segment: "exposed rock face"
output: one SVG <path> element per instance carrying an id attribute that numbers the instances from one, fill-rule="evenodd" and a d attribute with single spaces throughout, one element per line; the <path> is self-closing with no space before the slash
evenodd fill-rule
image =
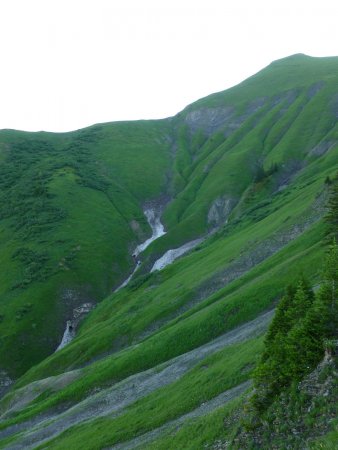
<path id="1" fill-rule="evenodd" d="M 226 223 L 229 216 L 235 204 L 235 200 L 226 196 L 222 196 L 224 197 L 219 197 L 215 199 L 210 208 L 208 214 L 207 220 L 209 225 L 213 227 L 217 227 L 222 224 Z"/>
<path id="2" fill-rule="evenodd" d="M 264 97 L 258 98 L 247 104 L 245 110 L 239 114 L 233 106 L 200 107 L 200 108 L 187 113 L 184 120 L 185 124 L 189 127 L 191 135 L 200 130 L 206 135 L 210 136 L 217 131 L 222 131 L 224 137 L 228 137 L 238 130 L 247 119 L 257 113 L 264 107 L 269 105 L 269 109 L 273 108 L 279 104 L 284 103 L 284 105 L 279 112 L 280 117 L 284 114 L 295 100 L 299 94 L 299 90 L 293 89 L 282 93 L 272 98 Z M 309 87 L 307 94 L 309 100 L 317 94 L 324 85 L 321 81 Z M 334 111 L 338 111 L 338 100 L 333 100 Z"/>
<path id="3" fill-rule="evenodd" d="M 329 396 L 332 390 L 333 386 L 334 380 L 337 380 L 338 374 L 337 360 L 338 352 L 338 341 L 335 342 L 335 349 L 326 349 L 324 358 L 314 371 L 309 374 L 299 385 L 299 390 L 308 394 L 313 397 L 321 396 L 325 397 Z M 323 378 L 323 374 L 328 372 L 327 376 Z"/>
<path id="4" fill-rule="evenodd" d="M 237 114 L 235 108 L 232 106 L 202 107 L 196 110 L 188 112 L 184 120 L 188 126 L 192 134 L 201 129 L 208 137 L 222 128 L 224 136 L 226 137 L 230 135 L 240 127 L 248 117 L 254 114 L 262 108 L 267 103 L 267 98 L 258 98 L 248 104 L 244 113 L 240 115 Z"/>
<path id="5" fill-rule="evenodd" d="M 321 142 L 316 146 L 312 149 L 310 150 L 309 155 L 312 156 L 322 156 L 337 144 L 337 141 L 331 140 L 329 141 L 323 141 Z"/>
<path id="6" fill-rule="evenodd" d="M 80 307 L 84 304 L 89 303 L 97 303 L 93 297 L 90 292 L 90 286 L 79 286 L 75 288 L 73 287 L 64 287 L 60 293 L 60 299 L 61 297 L 63 307 L 65 311 L 63 317 L 66 318 L 72 317 L 74 309 Z"/>
<path id="7" fill-rule="evenodd" d="M 230 106 L 224 106 L 226 107 L 203 108 L 192 111 L 187 114 L 185 118 L 185 122 L 189 127 L 192 133 L 202 129 L 207 135 L 211 135 L 234 115 L 235 111 L 234 107 Z"/>
<path id="8" fill-rule="evenodd" d="M 324 87 L 325 83 L 324 81 L 318 81 L 309 87 L 307 94 L 308 98 L 310 99 L 312 98 Z"/>
<path id="9" fill-rule="evenodd" d="M 221 288 L 243 275 L 256 265 L 262 262 L 279 251 L 290 242 L 305 232 L 308 228 L 322 217 L 326 211 L 327 192 L 323 191 L 309 209 L 303 216 L 298 223 L 291 226 L 286 226 L 267 239 L 259 242 L 252 242 L 248 248 L 243 248 L 241 255 L 225 268 L 214 274 L 211 278 L 200 285 L 198 294 L 193 302 L 197 302 L 208 297 Z"/>
<path id="10" fill-rule="evenodd" d="M 338 94 L 337 94 L 333 97 L 331 105 L 332 111 L 332 112 L 335 118 L 338 119 Z"/>
<path id="11" fill-rule="evenodd" d="M 276 191 L 281 191 L 285 189 L 291 182 L 298 173 L 303 169 L 305 165 L 305 161 L 295 160 L 291 160 L 286 163 L 282 164 L 277 173 L 275 178 L 276 180 Z"/>
<path id="12" fill-rule="evenodd" d="M 36 381 L 16 390 L 10 394 L 10 398 L 8 397 L 4 402 L 0 403 L 0 421 L 11 418 L 15 412 L 19 411 L 39 396 L 47 391 L 52 392 L 58 391 L 64 388 L 81 375 L 81 369 L 78 369 Z M 19 428 L 17 423 L 14 427 Z M 28 426 L 27 430 L 30 430 Z"/>

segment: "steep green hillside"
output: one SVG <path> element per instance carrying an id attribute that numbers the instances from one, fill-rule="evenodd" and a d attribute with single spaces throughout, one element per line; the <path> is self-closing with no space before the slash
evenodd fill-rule
<path id="1" fill-rule="evenodd" d="M 176 197 L 166 210 L 165 218 L 172 231 L 162 241 L 174 239 L 180 242 L 188 237 L 196 236 L 217 223 L 217 217 L 212 219 L 208 213 L 212 204 L 220 198 L 231 208 L 241 205 L 240 199 L 257 204 L 258 199 L 264 200 L 286 184 L 302 169 L 311 170 L 309 166 L 314 162 L 313 169 L 317 166 L 319 157 L 336 144 L 338 107 L 337 86 L 337 58 L 311 58 L 304 55 L 296 55 L 273 63 L 258 74 L 229 90 L 203 99 L 188 107 L 174 119 L 177 125 L 177 155 L 175 168 L 176 184 Z M 262 183 L 252 191 L 252 181 L 255 177 Z M 277 168 L 278 176 L 269 177 L 270 173 Z M 238 207 L 237 214 L 243 209 Z"/>
<path id="2" fill-rule="evenodd" d="M 324 214 L 338 165 L 338 58 L 315 58 L 299 54 L 276 62 L 234 88 L 199 100 L 173 118 L 159 121 L 99 125 L 72 133 L 57 135 L 48 133 L 30 134 L 11 131 L 0 132 L 1 154 L 0 176 L 2 201 L 1 240 L 4 271 L 2 275 L 0 368 L 18 380 L 0 403 L 0 448 L 47 448 L 82 448 L 148 448 L 197 449 L 226 436 L 222 419 L 235 413 L 250 386 L 250 376 L 263 351 L 262 338 L 286 285 L 297 281 L 302 273 L 316 286 L 320 281 L 320 265 L 326 249 Z M 142 263 L 127 287 L 111 293 L 130 273 L 135 263 L 131 255 L 136 245 L 151 234 L 142 210 L 151 201 L 164 208 L 162 217 L 167 233 L 153 242 L 139 257 Z M 98 304 L 77 329 L 75 339 L 58 352 L 54 353 L 72 309 L 88 301 Z M 178 247 L 198 237 L 205 238 L 193 250 L 161 271 L 149 272 L 154 262 L 168 250 Z M 175 432 L 175 444 L 169 445 Z"/>
<path id="3" fill-rule="evenodd" d="M 0 336 L 0 369 L 8 370 L 11 377 L 18 375 L 55 350 L 62 337 L 66 320 L 70 318 L 73 309 L 87 301 L 94 304 L 110 293 L 114 285 L 123 279 L 132 262 L 129 250 L 150 231 L 142 212 L 142 203 L 165 192 L 170 158 L 169 126 L 164 122 L 137 122 L 100 125 L 68 134 L 26 133 L 11 131 L 0 131 L 1 166 L 0 171 L 1 201 L 0 205 L 1 222 L 0 251 L 1 259 Z"/>

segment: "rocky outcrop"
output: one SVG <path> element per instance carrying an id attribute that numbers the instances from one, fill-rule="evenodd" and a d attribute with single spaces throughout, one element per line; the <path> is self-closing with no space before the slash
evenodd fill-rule
<path id="1" fill-rule="evenodd" d="M 194 133 L 199 130 L 202 130 L 205 134 L 210 135 L 216 131 L 234 116 L 235 111 L 234 107 L 230 106 L 220 107 L 210 108 L 208 107 L 202 108 L 189 112 L 186 116 L 184 121 L 188 126 L 191 132 Z"/>
<path id="2" fill-rule="evenodd" d="M 313 84 L 308 88 L 307 95 L 308 98 L 311 99 L 324 87 L 325 83 L 324 81 L 319 81 Z"/>
<path id="3" fill-rule="evenodd" d="M 235 108 L 231 106 L 203 107 L 188 112 L 185 117 L 184 122 L 188 127 L 191 134 L 193 134 L 198 131 L 202 131 L 205 135 L 210 136 L 217 131 L 223 130 L 222 131 L 225 137 L 229 136 L 241 126 L 247 118 L 259 111 L 266 103 L 268 99 L 264 97 L 255 100 L 248 104 L 243 114 L 238 115 Z"/>
<path id="4" fill-rule="evenodd" d="M 292 181 L 305 166 L 305 161 L 297 160 L 291 160 L 286 163 L 282 164 L 279 168 L 275 176 L 275 182 L 276 186 L 275 188 L 275 192 L 279 192 L 287 188 Z"/>
<path id="5" fill-rule="evenodd" d="M 198 293 L 193 301 L 195 304 L 213 294 L 215 292 L 246 273 L 254 267 L 273 255 L 279 251 L 289 243 L 305 232 L 308 228 L 322 217 L 326 211 L 325 207 L 327 196 L 327 192 L 323 191 L 304 215 L 300 217 L 298 223 L 281 229 L 268 238 L 259 242 L 253 242 L 249 244 L 247 249 L 243 248 L 240 256 L 233 261 L 224 269 L 220 271 L 200 286 Z"/>
<path id="6" fill-rule="evenodd" d="M 300 391 L 305 393 L 313 397 L 323 396 L 324 397 L 328 397 L 332 389 L 334 383 L 338 378 L 338 370 L 336 358 L 338 357 L 338 342 L 336 340 L 334 349 L 332 348 L 326 348 L 324 358 L 314 371 L 309 374 L 299 385 Z M 326 373 L 326 377 L 322 376 Z"/>
<path id="7" fill-rule="evenodd" d="M 331 102 L 331 109 L 333 114 L 336 119 L 338 119 L 338 94 L 335 94 Z"/>
<path id="8" fill-rule="evenodd" d="M 330 141 L 323 141 L 321 142 L 312 149 L 309 152 L 309 156 L 318 156 L 318 157 L 323 155 L 326 153 L 337 144 L 337 141 L 333 140 L 328 140 Z"/>
<path id="9" fill-rule="evenodd" d="M 226 196 L 217 197 L 212 204 L 208 212 L 207 221 L 209 226 L 215 228 L 226 223 L 231 212 L 235 204 L 235 200 L 233 198 Z"/>

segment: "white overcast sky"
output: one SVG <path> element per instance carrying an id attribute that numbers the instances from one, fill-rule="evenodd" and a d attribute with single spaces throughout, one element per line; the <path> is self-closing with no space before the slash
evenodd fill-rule
<path id="1" fill-rule="evenodd" d="M 0 127 L 28 130 L 68 131 L 100 122 L 135 119 L 161 118 L 173 115 L 195 100 L 216 91 L 223 90 L 241 81 L 275 60 L 296 53 L 304 53 L 314 56 L 338 55 L 338 0 L 281 0 L 277 2 L 270 0 L 6 0 L 0 0 Z"/>

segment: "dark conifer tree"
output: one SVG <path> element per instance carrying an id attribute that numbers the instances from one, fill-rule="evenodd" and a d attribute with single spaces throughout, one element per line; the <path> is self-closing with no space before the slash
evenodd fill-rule
<path id="1" fill-rule="evenodd" d="M 280 301 L 276 310 L 275 315 L 270 326 L 265 339 L 265 344 L 267 351 L 269 346 L 275 340 L 277 333 L 281 333 L 285 336 L 291 327 L 291 324 L 287 316 L 287 311 L 291 306 L 293 302 L 296 291 L 294 286 L 291 285 L 287 287 L 285 294 Z"/>
<path id="2" fill-rule="evenodd" d="M 331 241 L 333 236 L 337 242 L 338 236 L 338 173 L 333 181 L 330 185 L 330 195 L 328 203 L 328 211 L 325 219 L 328 224 L 328 230 L 327 232 Z"/>
<path id="3" fill-rule="evenodd" d="M 275 316 L 267 333 L 265 341 L 265 350 L 261 360 L 254 372 L 254 380 L 255 392 L 252 398 L 252 404 L 258 412 L 263 412 L 284 388 L 301 379 L 315 367 L 323 357 L 325 341 L 337 341 L 338 334 L 338 248 L 334 237 L 333 242 L 325 259 L 320 290 L 315 296 L 309 283 L 306 279 L 302 278 L 298 284 L 297 289 L 290 287 L 278 305 Z M 336 179 L 329 205 L 329 212 L 326 219 L 330 225 L 331 235 L 338 234 L 338 183 Z"/>
<path id="4" fill-rule="evenodd" d="M 310 285 L 308 281 L 303 277 L 298 284 L 297 289 L 292 302 L 289 307 L 285 313 L 286 318 L 290 325 L 290 329 L 298 323 L 305 315 L 311 306 L 313 302 L 314 298 L 314 294 Z"/>
<path id="5" fill-rule="evenodd" d="M 323 338 L 332 339 L 338 339 L 338 302 L 337 298 L 338 294 L 338 248 L 335 239 L 324 262 L 323 279 L 322 284 L 317 296 L 317 300 L 315 306 L 321 321 L 322 325 L 324 328 L 324 334 Z"/>

